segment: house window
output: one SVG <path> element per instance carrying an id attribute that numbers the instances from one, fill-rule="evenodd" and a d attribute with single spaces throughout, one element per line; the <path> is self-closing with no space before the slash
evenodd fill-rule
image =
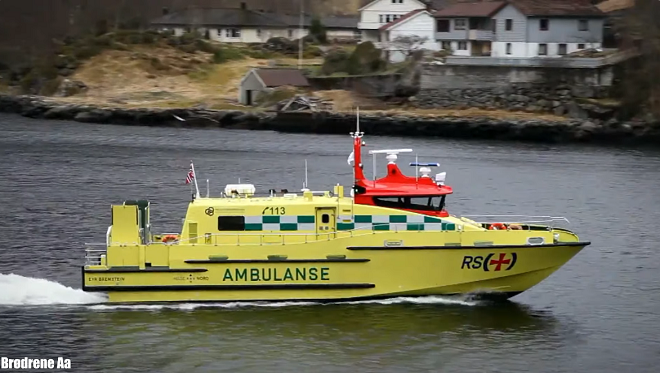
<path id="1" fill-rule="evenodd" d="M 260 37 L 262 36 L 262 31 L 261 29 L 257 29 L 256 32 L 257 36 Z"/>
<path id="2" fill-rule="evenodd" d="M 293 30 L 289 29 L 288 32 L 288 37 L 291 38 L 293 37 Z"/>
<path id="3" fill-rule="evenodd" d="M 495 19 L 491 19 L 492 31 L 494 34 L 497 33 L 497 20 Z"/>
<path id="4" fill-rule="evenodd" d="M 454 22 L 454 29 L 457 30 L 465 30 L 466 28 L 466 20 L 464 19 L 455 19 Z"/>
<path id="5" fill-rule="evenodd" d="M 581 43 L 577 45 L 577 49 L 580 50 L 585 49 L 585 44 Z"/>
<path id="6" fill-rule="evenodd" d="M 458 48 L 456 49 L 461 50 L 467 50 L 467 42 L 463 41 L 459 41 L 458 44 Z"/>
<path id="7" fill-rule="evenodd" d="M 540 19 L 539 22 L 539 30 L 543 31 L 547 31 L 549 28 L 549 20 L 547 19 Z"/>
<path id="8" fill-rule="evenodd" d="M 231 38 L 240 38 L 241 34 L 241 29 L 231 28 L 230 29 L 226 29 L 226 34 L 225 32 L 226 37 Z"/>
<path id="9" fill-rule="evenodd" d="M 567 44 L 559 44 L 558 47 L 558 55 L 566 55 L 567 53 Z"/>
<path id="10" fill-rule="evenodd" d="M 450 21 L 447 19 L 438 19 L 437 22 L 437 32 L 450 32 Z"/>
<path id="11" fill-rule="evenodd" d="M 218 231 L 245 231 L 245 216 L 218 216 Z"/>
<path id="12" fill-rule="evenodd" d="M 442 41 L 441 46 L 443 50 L 450 50 L 451 48 L 451 42 L 447 41 Z"/>
<path id="13" fill-rule="evenodd" d="M 379 23 L 384 23 L 384 15 L 380 14 L 382 15 L 379 15 Z"/>
<path id="14" fill-rule="evenodd" d="M 510 43 L 506 43 L 506 53 L 507 55 L 511 55 L 512 53 L 512 44 Z"/>
<path id="15" fill-rule="evenodd" d="M 512 19 L 506 19 L 505 22 L 505 30 L 507 31 L 511 31 L 512 29 Z"/>
<path id="16" fill-rule="evenodd" d="M 538 55 L 547 55 L 547 44 L 539 44 Z"/>
<path id="17" fill-rule="evenodd" d="M 589 27 L 588 20 L 578 20 L 578 30 L 581 31 L 588 31 Z"/>

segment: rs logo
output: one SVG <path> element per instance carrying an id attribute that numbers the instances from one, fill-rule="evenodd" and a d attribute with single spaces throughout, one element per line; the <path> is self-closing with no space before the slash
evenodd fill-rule
<path id="1" fill-rule="evenodd" d="M 517 254 L 512 252 L 508 258 L 506 253 L 490 253 L 485 258 L 482 256 L 472 256 L 468 255 L 464 256 L 461 269 L 478 269 L 483 268 L 484 271 L 499 271 L 503 270 L 507 271 L 512 269 L 515 265 L 517 260 Z"/>

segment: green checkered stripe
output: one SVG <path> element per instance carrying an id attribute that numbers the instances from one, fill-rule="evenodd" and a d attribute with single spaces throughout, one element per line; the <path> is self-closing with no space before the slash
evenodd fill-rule
<path id="1" fill-rule="evenodd" d="M 260 215 L 258 216 L 245 216 L 245 230 L 248 231 L 316 231 L 315 216 L 311 215 Z"/>
<path id="2" fill-rule="evenodd" d="M 446 222 L 439 218 L 419 215 L 355 215 L 353 220 L 351 216 L 339 216 L 337 227 L 338 230 L 351 230 L 355 229 L 364 230 L 387 231 L 393 230 L 402 231 L 452 231 L 456 230 L 456 224 Z"/>

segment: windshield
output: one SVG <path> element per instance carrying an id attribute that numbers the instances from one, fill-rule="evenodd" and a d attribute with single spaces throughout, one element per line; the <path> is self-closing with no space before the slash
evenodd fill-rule
<path id="1" fill-rule="evenodd" d="M 428 196 L 396 197 L 397 196 L 390 197 L 374 197 L 374 202 L 377 206 L 407 209 L 430 211 L 440 211 L 444 209 L 446 195 L 439 196 L 435 196 Z"/>

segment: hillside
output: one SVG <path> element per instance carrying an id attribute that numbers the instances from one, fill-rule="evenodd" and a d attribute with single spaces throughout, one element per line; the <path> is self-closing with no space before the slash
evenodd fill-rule
<path id="1" fill-rule="evenodd" d="M 293 14 L 300 12 L 301 0 L 113 0 L 68 0 L 64 1 L 44 0 L 0 0 L 0 65 L 22 63 L 28 57 L 41 54 L 53 49 L 52 40 L 62 38 L 68 35 L 81 35 L 91 32 L 101 24 L 105 24 L 112 28 L 116 27 L 127 28 L 146 28 L 150 21 L 162 15 L 164 9 L 172 12 L 190 7 L 240 8 L 243 2 L 248 9 L 253 9 Z M 356 14 L 358 9 L 367 0 L 302 0 L 304 9 L 310 12 L 325 15 L 336 13 L 347 14 Z"/>
<path id="2" fill-rule="evenodd" d="M 87 91 L 61 100 L 115 106 L 142 107 L 187 107 L 203 105 L 213 108 L 242 108 L 237 101 L 239 81 L 252 67 L 267 66 L 270 60 L 249 57 L 217 64 L 208 64 L 213 55 L 204 52 L 186 53 L 171 47 L 135 46 L 128 51 L 112 50 L 105 51 L 82 64 L 70 79 L 84 82 L 88 87 Z M 272 61 L 281 64 L 296 64 L 296 59 L 283 57 Z M 319 62 L 319 60 L 309 59 L 305 63 Z"/>

